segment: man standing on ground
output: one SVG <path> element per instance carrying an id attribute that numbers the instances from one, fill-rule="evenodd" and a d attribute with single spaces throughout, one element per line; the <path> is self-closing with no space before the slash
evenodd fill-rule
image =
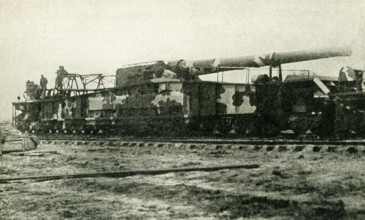
<path id="1" fill-rule="evenodd" d="M 2 156 L 3 146 L 3 145 L 5 142 L 5 137 L 2 132 L 0 128 L 0 156 Z"/>

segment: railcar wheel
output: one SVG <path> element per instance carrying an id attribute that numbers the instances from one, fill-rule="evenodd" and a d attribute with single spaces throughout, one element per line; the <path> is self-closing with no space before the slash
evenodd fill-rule
<path id="1" fill-rule="evenodd" d="M 220 134 L 225 135 L 223 134 L 227 134 L 232 130 L 232 126 L 230 125 L 225 124 L 221 123 L 220 123 L 217 128 Z"/>
<path id="2" fill-rule="evenodd" d="M 295 134 L 299 135 L 304 134 L 311 128 L 311 124 L 309 119 L 304 115 L 300 115 L 294 114 L 289 117 L 288 122 L 291 129 L 292 130 L 293 130 Z"/>
<path id="3" fill-rule="evenodd" d="M 330 130 L 332 129 L 320 127 L 315 127 L 317 128 L 313 128 L 312 127 L 311 132 L 314 134 L 320 137 L 321 138 L 325 138 L 331 136 L 332 136 L 333 132 L 333 131 Z"/>
<path id="4" fill-rule="evenodd" d="M 86 127 L 84 128 L 83 129 L 84 133 L 87 134 L 95 134 L 95 129 L 92 127 Z"/>
<path id="5" fill-rule="evenodd" d="M 218 127 L 218 132 L 223 135 L 227 134 L 232 130 L 228 127 Z"/>
<path id="6" fill-rule="evenodd" d="M 364 128 L 365 125 L 364 116 L 363 114 L 355 113 L 354 112 L 352 120 L 350 121 L 349 126 L 348 125 L 350 131 L 353 136 L 362 137 L 364 136 L 365 129 Z"/>
<path id="7" fill-rule="evenodd" d="M 246 134 L 248 130 L 245 126 L 239 126 L 234 129 L 237 134 L 242 135 L 246 135 Z"/>
<path id="8" fill-rule="evenodd" d="M 252 126 L 249 120 L 244 120 L 240 119 L 242 120 L 237 120 L 233 123 L 232 127 L 236 134 L 245 136 L 247 133 L 250 127 L 252 127 Z"/>
<path id="9" fill-rule="evenodd" d="M 43 134 L 44 133 L 44 129 L 40 128 L 35 128 L 34 131 L 35 134 Z"/>
<path id="10" fill-rule="evenodd" d="M 200 122 L 197 121 L 197 120 L 193 120 L 186 125 L 187 131 L 189 135 L 196 135 L 198 132 L 200 128 Z"/>
<path id="11" fill-rule="evenodd" d="M 41 129 L 41 133 L 44 134 L 49 133 L 49 129 L 47 127 L 44 127 Z"/>
<path id="12" fill-rule="evenodd" d="M 201 120 L 199 127 L 199 131 L 203 133 L 204 134 L 212 134 L 214 130 L 215 124 L 216 123 L 212 120 L 203 120 L 202 122 Z"/>
<path id="13" fill-rule="evenodd" d="M 173 121 L 172 123 L 172 119 L 170 119 L 168 120 L 160 126 L 162 127 L 161 131 L 161 135 L 166 136 L 175 135 L 175 127 Z"/>
<path id="14" fill-rule="evenodd" d="M 307 128 L 296 128 L 298 127 L 295 128 L 291 127 L 291 131 L 292 129 L 296 135 L 301 135 L 305 134 L 308 130 Z"/>
<path id="15" fill-rule="evenodd" d="M 77 134 L 81 134 L 83 129 L 79 127 L 76 127 L 75 130 L 76 135 Z"/>
<path id="16" fill-rule="evenodd" d="M 341 129 L 335 128 L 334 124 L 332 120 L 328 120 L 322 119 L 320 120 L 314 124 L 314 125 L 310 130 L 312 133 L 320 137 L 321 138 L 326 138 L 336 135 L 334 134 L 338 132 L 340 133 L 344 133 L 342 132 L 343 130 L 345 134 L 346 133 L 348 132 L 348 129 L 344 129 L 340 128 Z M 337 130 L 336 132 L 334 131 Z"/>
<path id="17" fill-rule="evenodd" d="M 179 118 L 175 118 L 173 121 L 173 127 L 174 136 L 181 136 L 186 133 L 185 125 L 183 119 Z"/>
<path id="18" fill-rule="evenodd" d="M 108 135 L 108 136 L 113 134 L 113 129 L 111 127 L 107 127 L 107 126 L 101 129 L 103 135 Z"/>
<path id="19" fill-rule="evenodd" d="M 268 137 L 274 137 L 279 135 L 280 134 L 280 130 L 275 124 L 271 123 L 263 123 L 258 129 L 258 134 L 259 136 Z"/>

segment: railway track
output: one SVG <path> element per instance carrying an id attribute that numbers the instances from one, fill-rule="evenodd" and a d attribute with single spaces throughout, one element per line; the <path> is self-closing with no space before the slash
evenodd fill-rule
<path id="1" fill-rule="evenodd" d="M 44 141 L 99 141 L 122 142 L 128 141 L 133 142 L 152 142 L 175 143 L 216 144 L 239 144 L 248 145 L 246 144 L 255 145 L 279 145 L 291 144 L 301 145 L 299 144 L 310 145 L 365 145 L 365 139 L 318 139 L 314 136 L 308 135 L 299 137 L 289 134 L 273 138 L 267 138 L 247 137 L 245 138 L 232 136 L 228 137 L 212 136 L 193 136 L 189 137 L 153 136 L 111 136 L 103 134 L 98 134 L 90 135 L 80 134 L 76 135 L 72 134 L 50 134 L 46 135 L 37 135 L 38 139 Z"/>
<path id="2" fill-rule="evenodd" d="M 232 139 L 222 138 L 182 138 L 160 137 L 114 137 L 92 136 L 39 136 L 38 138 L 41 144 L 79 145 L 119 146 L 124 147 L 145 147 L 168 148 L 175 148 L 189 150 L 203 149 L 210 150 L 241 150 L 275 152 L 291 151 L 296 152 L 304 151 L 321 152 L 337 152 L 358 153 L 365 154 L 365 140 L 326 140 L 304 139 L 276 138 L 275 139 L 241 138 Z"/>

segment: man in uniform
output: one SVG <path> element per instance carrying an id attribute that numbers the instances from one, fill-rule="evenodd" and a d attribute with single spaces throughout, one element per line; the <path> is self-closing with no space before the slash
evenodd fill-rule
<path id="1" fill-rule="evenodd" d="M 2 154 L 3 149 L 3 145 L 5 142 L 5 137 L 0 129 L 0 157 Z"/>
<path id="2" fill-rule="evenodd" d="M 42 91 L 47 89 L 47 85 L 48 81 L 44 76 L 42 73 L 40 81 L 40 86 L 42 90 Z"/>
<path id="3" fill-rule="evenodd" d="M 364 71 L 362 70 L 354 69 L 354 70 L 356 77 L 356 87 L 358 92 L 362 92 L 363 88 L 362 89 L 363 79 Z"/>
<path id="4" fill-rule="evenodd" d="M 64 68 L 63 66 L 59 66 L 59 70 L 57 70 L 56 74 L 57 74 L 55 86 L 56 89 L 62 89 L 62 83 L 64 75 L 67 75 L 68 73 Z"/>
<path id="5" fill-rule="evenodd" d="M 42 73 L 40 81 L 41 93 L 41 97 L 44 97 L 46 94 L 48 80 L 45 78 L 43 74 Z"/>

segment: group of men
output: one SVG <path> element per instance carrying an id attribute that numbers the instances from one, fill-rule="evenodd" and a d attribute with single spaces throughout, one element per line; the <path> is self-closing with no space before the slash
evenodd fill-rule
<path id="1" fill-rule="evenodd" d="M 24 99 L 27 100 L 34 100 L 38 99 L 40 95 L 39 92 L 39 86 L 32 81 L 28 80 L 26 83 L 26 89 L 23 95 Z"/>
<path id="2" fill-rule="evenodd" d="M 36 100 L 39 98 L 45 97 L 46 96 L 48 80 L 42 73 L 40 81 L 40 86 L 39 86 L 32 81 L 28 80 L 26 83 L 26 90 L 23 95 L 25 100 Z M 55 82 L 55 89 L 62 89 L 63 85 L 63 80 L 64 76 L 68 74 L 68 73 L 64 68 L 63 66 L 60 66 L 56 73 L 57 74 Z"/>
<path id="3" fill-rule="evenodd" d="M 55 89 L 62 89 L 63 85 L 63 80 L 64 76 L 68 74 L 68 73 L 64 68 L 63 66 L 59 66 L 59 70 L 57 70 L 56 74 L 57 74 L 55 82 Z M 46 91 L 47 90 L 47 86 L 48 82 L 47 77 L 46 79 L 42 73 L 40 81 L 40 87 L 42 91 Z"/>

